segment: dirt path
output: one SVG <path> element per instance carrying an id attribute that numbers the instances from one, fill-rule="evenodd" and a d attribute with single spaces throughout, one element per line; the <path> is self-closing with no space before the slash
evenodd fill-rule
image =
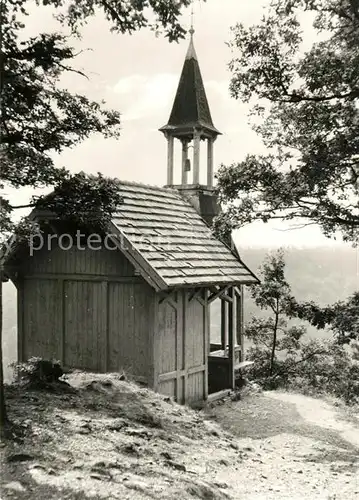
<path id="1" fill-rule="evenodd" d="M 239 437 L 242 444 L 244 439 L 253 452 L 248 457 L 245 468 L 241 472 L 241 477 L 226 477 L 235 491 L 235 498 L 276 500 L 305 498 L 312 499 L 359 499 L 359 416 L 350 416 L 343 411 L 323 401 L 301 395 L 281 392 L 269 392 L 250 396 L 238 402 L 213 408 L 209 413 L 222 427 Z"/>
<path id="2" fill-rule="evenodd" d="M 349 420 L 334 407 L 324 401 L 304 396 L 299 394 L 295 394 L 276 392 L 269 392 L 267 396 L 277 400 L 287 402 L 295 405 L 296 409 L 302 418 L 307 422 L 325 429 L 332 431 L 340 436 L 352 446 L 359 448 L 359 415 L 353 417 Z"/>

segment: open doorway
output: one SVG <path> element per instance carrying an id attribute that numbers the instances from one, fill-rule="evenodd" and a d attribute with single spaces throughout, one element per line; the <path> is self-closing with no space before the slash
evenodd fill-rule
<path id="1" fill-rule="evenodd" d="M 208 391 L 210 395 L 227 389 L 234 389 L 235 385 L 236 374 L 244 358 L 243 345 L 243 289 L 236 287 L 227 287 L 221 289 L 217 288 L 209 298 L 210 308 L 210 329 L 208 365 Z"/>

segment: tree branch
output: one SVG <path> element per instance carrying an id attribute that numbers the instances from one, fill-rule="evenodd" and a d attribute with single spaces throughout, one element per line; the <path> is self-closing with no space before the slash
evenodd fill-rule
<path id="1" fill-rule="evenodd" d="M 36 203 L 29 203 L 31 204 L 19 205 L 15 206 L 13 205 L 9 205 L 9 207 L 11 210 L 27 208 L 32 208 L 36 206 Z"/>
<path id="2" fill-rule="evenodd" d="M 329 101 L 335 99 L 354 99 L 359 98 L 359 89 L 355 89 L 345 94 L 334 94 L 327 96 L 307 96 L 301 95 L 294 93 L 290 93 L 286 92 L 285 95 L 289 98 L 284 100 L 282 99 L 272 99 L 270 100 L 282 102 L 299 103 L 304 101 L 315 102 L 322 102 Z"/>
<path id="3" fill-rule="evenodd" d="M 81 76 L 85 77 L 88 81 L 89 79 L 89 78 L 85 73 L 81 71 L 67 66 L 60 63 L 57 63 L 58 66 L 64 70 L 69 72 L 73 72 L 80 75 Z"/>

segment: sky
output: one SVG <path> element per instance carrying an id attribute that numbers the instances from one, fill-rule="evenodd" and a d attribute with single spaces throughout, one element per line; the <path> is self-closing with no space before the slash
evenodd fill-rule
<path id="1" fill-rule="evenodd" d="M 97 15 L 82 29 L 82 41 L 75 40 L 73 44 L 78 49 L 83 51 L 76 59 L 75 66 L 86 73 L 89 80 L 70 72 L 62 82 L 70 91 L 82 93 L 94 100 L 104 99 L 108 106 L 122 112 L 122 130 L 120 139 L 116 141 L 93 136 L 78 146 L 55 157 L 56 165 L 64 166 L 74 172 L 83 171 L 90 173 L 98 172 L 121 179 L 163 186 L 166 182 L 166 139 L 157 129 L 167 123 L 188 45 L 188 39 L 176 44 L 145 30 L 129 35 L 112 34 L 105 19 Z M 241 160 L 249 153 L 259 153 L 265 151 L 260 139 L 251 129 L 248 116 L 249 107 L 229 96 L 230 73 L 227 67 L 232 54 L 226 44 L 231 38 L 230 27 L 239 21 L 250 26 L 260 20 L 266 0 L 245 1 L 235 0 L 209 0 L 194 3 L 195 46 L 214 123 L 222 133 L 215 143 L 214 155 L 215 171 L 221 163 L 228 164 Z M 280 223 L 266 224 L 258 223 L 242 229 L 235 236 L 240 246 L 312 246 L 334 244 L 333 240 L 326 239 L 315 226 L 294 230 Z M 59 29 L 50 9 L 36 6 L 26 21 L 28 34 L 36 34 L 44 30 Z M 16 202 L 24 202 L 31 191 L 23 190 L 15 194 Z M 190 27 L 190 11 L 186 10 L 183 18 L 184 26 Z M 178 149 L 177 168 L 180 169 L 180 154 Z"/>

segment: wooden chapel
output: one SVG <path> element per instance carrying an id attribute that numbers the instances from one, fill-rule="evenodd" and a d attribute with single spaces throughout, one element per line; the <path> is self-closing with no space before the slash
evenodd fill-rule
<path id="1" fill-rule="evenodd" d="M 122 200 L 108 230 L 110 246 L 103 245 L 96 250 L 71 245 L 65 250 L 58 244 L 46 245 L 31 254 L 16 244 L 4 260 L 6 275 L 16 284 L 18 295 L 18 357 L 23 361 L 33 356 L 59 360 L 64 367 L 103 372 L 126 370 L 136 379 L 157 391 L 172 397 L 181 403 L 193 404 L 207 399 L 210 394 L 234 388 L 236 371 L 244 360 L 243 335 L 243 286 L 258 283 L 258 279 L 241 260 L 236 249 L 231 249 L 213 235 L 210 226 L 219 209 L 213 183 L 213 155 L 214 143 L 220 132 L 214 127 L 196 54 L 191 29 L 191 37 L 169 121 L 161 130 L 167 139 L 167 186 L 159 187 L 121 181 Z M 214 338 L 210 323 L 210 309 L 216 302 L 221 303 L 217 313 L 221 316 L 220 336 Z M 201 185 L 200 156 L 202 143 L 207 143 L 206 165 L 206 183 Z M 179 163 L 181 183 L 176 185 L 175 142 L 180 141 L 182 153 Z M 58 227 L 50 214 L 33 213 L 38 220 L 47 219 L 55 234 Z M 58 240 L 67 231 L 62 224 Z M 188 154 L 193 148 L 193 158 Z"/>

